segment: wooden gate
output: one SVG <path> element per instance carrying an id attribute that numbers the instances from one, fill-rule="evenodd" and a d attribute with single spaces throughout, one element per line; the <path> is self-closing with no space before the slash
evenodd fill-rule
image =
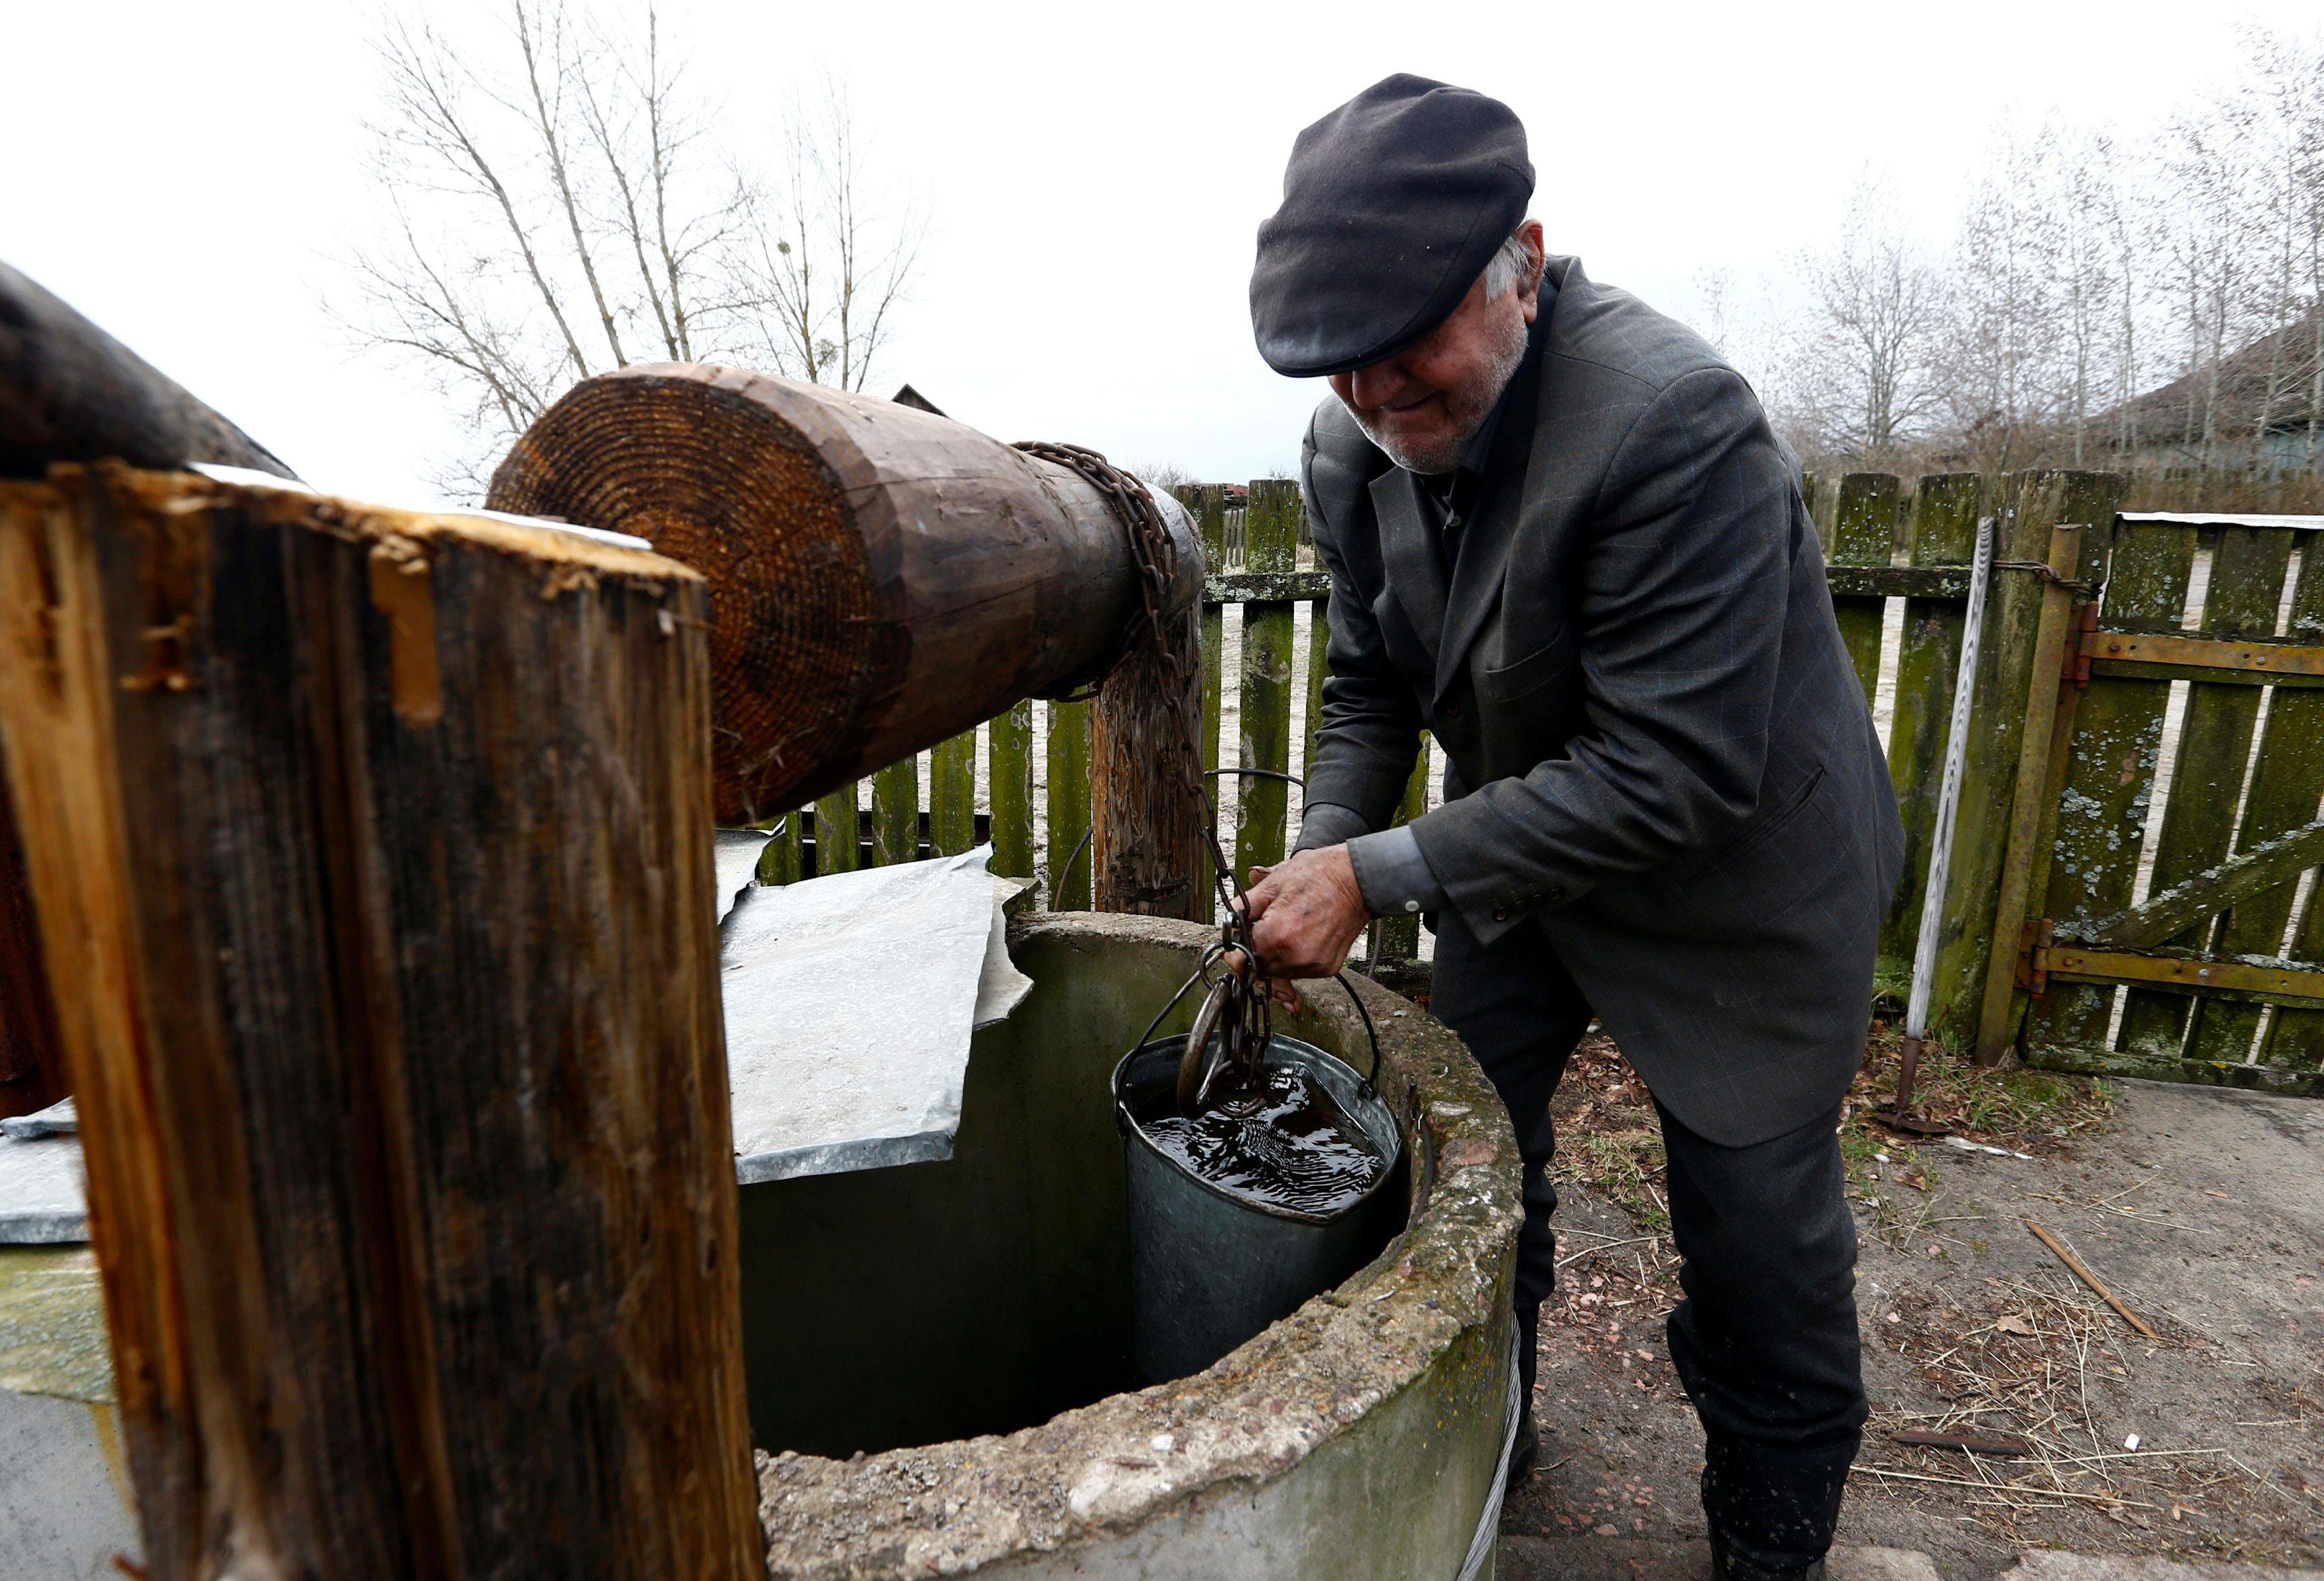
<path id="1" fill-rule="evenodd" d="M 2058 666 L 2036 676 L 2020 763 L 2020 819 L 2012 829 L 1996 928 L 1997 968 L 2015 947 L 2014 973 L 1988 979 L 1978 1053 L 1990 1059 L 2014 1040 L 2028 1065 L 2324 1095 L 2324 910 L 2313 896 L 2324 837 L 2324 518 L 2153 513 L 2119 514 L 2106 527 L 2053 544 L 2053 562 L 2079 573 L 2052 582 L 2039 646 Z"/>

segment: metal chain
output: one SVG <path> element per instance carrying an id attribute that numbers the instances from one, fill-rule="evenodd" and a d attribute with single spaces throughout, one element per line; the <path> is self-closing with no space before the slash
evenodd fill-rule
<path id="1" fill-rule="evenodd" d="M 1177 760 L 1177 780 L 1193 806 L 1212 863 L 1214 890 L 1224 911 L 1221 945 L 1241 950 L 1250 965 L 1247 1003 L 1239 1007 L 1228 1044 L 1241 1062 L 1256 1059 L 1271 1034 L 1266 968 L 1250 940 L 1244 887 L 1217 838 L 1215 811 L 1204 785 L 1196 733 L 1182 705 L 1190 678 L 1181 655 L 1168 639 L 1165 611 L 1177 571 L 1177 547 L 1144 481 L 1112 466 L 1100 452 L 1083 447 L 1045 440 L 1017 443 L 1019 451 L 1074 471 L 1105 499 L 1126 531 L 1138 574 L 1148 632 L 1162 667 L 1164 700 L 1177 736 L 1167 751 Z M 1086 695 L 1094 696 L 1104 678 L 1104 671 L 1086 685 Z M 1117 667 L 1131 643 L 1107 662 L 1105 673 Z"/>

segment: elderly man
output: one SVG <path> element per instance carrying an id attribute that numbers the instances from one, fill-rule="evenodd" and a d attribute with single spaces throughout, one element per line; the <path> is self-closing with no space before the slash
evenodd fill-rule
<path id="1" fill-rule="evenodd" d="M 1551 1097 L 1570 1052 L 1595 1013 L 1648 1084 L 1661 1116 L 1683 1297 L 1666 1325 L 1671 1355 L 1707 1435 L 1702 1497 L 1721 1576 L 1810 1576 L 1821 1569 L 1865 1413 L 1837 1111 L 1864 1050 L 1877 928 L 1901 866 L 1902 834 L 1882 752 L 1836 624 L 1794 467 L 1747 383 L 1691 330 L 1544 251 L 1523 128 L 1507 106 L 1476 93 L 1401 74 L 1378 83 L 1299 134 L 1278 211 L 1261 227 L 1250 298 L 1259 350 L 1278 373 L 1330 380 L 1303 448 L 1304 502 L 1332 581 L 1330 666 L 1298 849 L 1250 889 L 1255 947 L 1279 976 L 1333 972 L 1371 916 L 1420 912 L 1435 931 L 1433 1009 L 1464 1037 L 1510 1111 L 1526 1178 L 1515 1295 L 1527 1405 L 1511 1481 L 1531 1469 L 1536 1321 L 1554 1279 Z M 1447 753 L 1444 805 L 1400 827 L 1390 825 L 1425 727 Z"/>

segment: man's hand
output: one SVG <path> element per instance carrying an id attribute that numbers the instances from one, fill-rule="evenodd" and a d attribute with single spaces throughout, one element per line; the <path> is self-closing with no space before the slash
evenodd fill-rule
<path id="1" fill-rule="evenodd" d="M 1370 920 L 1344 845 L 1300 851 L 1273 868 L 1253 868 L 1248 897 L 1253 943 L 1272 977 L 1276 997 L 1289 1009 L 1299 1009 L 1300 998 L 1291 978 L 1331 976 L 1343 967 L 1349 949 Z"/>

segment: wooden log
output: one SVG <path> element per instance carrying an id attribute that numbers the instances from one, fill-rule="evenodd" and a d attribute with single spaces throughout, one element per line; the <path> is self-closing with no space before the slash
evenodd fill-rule
<path id="1" fill-rule="evenodd" d="M 678 564 L 543 530 L 392 512 L 109 466 L 0 490 L 0 723 L 77 1097 L 126 1443 L 151 1576 L 752 1577 L 762 1573 L 742 1368 L 736 1220 L 715 926 L 704 587 Z"/>
<path id="2" fill-rule="evenodd" d="M 42 479 L 51 464 L 116 458 L 141 466 L 177 468 L 190 461 L 223 463 L 290 476 L 281 459 L 40 284 L 0 262 L 0 477 Z M 0 1115 L 27 1113 L 66 1096 L 69 1086 L 54 1040 L 54 1016 L 23 876 L 23 858 L 4 790 L 0 791 Z"/>
<path id="3" fill-rule="evenodd" d="M 1178 668 L 1174 684 L 1163 649 L 1149 637 L 1139 640 L 1107 682 L 1092 709 L 1089 740 L 1093 909 L 1208 921 L 1213 911 L 1212 865 L 1203 831 L 1212 802 L 1188 784 L 1200 770 L 1199 742 L 1185 733 L 1199 725 L 1203 680 L 1200 615 L 1191 609 L 1171 623 L 1172 654 Z M 1175 683 L 1179 712 L 1174 714 L 1166 701 Z"/>
<path id="4" fill-rule="evenodd" d="M 25 870 L 25 857 L 10 800 L 0 783 L 0 1117 L 30 1114 L 61 1100 L 71 1090 L 57 1034 L 42 946 L 33 914 Z"/>
<path id="5" fill-rule="evenodd" d="M 634 533 L 700 571 L 710 584 L 715 793 L 721 821 L 751 821 L 934 745 L 1029 696 L 1056 695 L 1098 673 L 1141 609 L 1129 535 L 1102 495 L 1069 468 L 1036 458 L 942 416 L 828 388 L 706 365 L 652 363 L 583 381 L 518 440 L 493 476 L 491 506 Z M 1201 556 L 1185 526 L 1173 614 L 1198 597 Z"/>
<path id="6" fill-rule="evenodd" d="M 41 479 L 52 463 L 117 458 L 140 467 L 176 470 L 190 461 L 223 463 L 290 477 L 295 476 L 279 458 L 67 304 L 19 272 L 0 262 L 0 477 Z"/>

